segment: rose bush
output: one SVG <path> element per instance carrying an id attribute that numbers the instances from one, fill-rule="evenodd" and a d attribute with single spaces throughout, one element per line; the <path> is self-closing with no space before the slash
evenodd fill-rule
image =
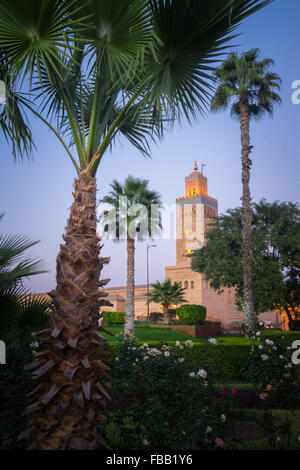
<path id="1" fill-rule="evenodd" d="M 106 429 L 106 437 L 113 449 L 171 449 L 175 450 L 186 449 L 210 449 L 223 447 L 224 429 L 228 411 L 225 401 L 221 399 L 215 388 L 213 373 L 208 353 L 197 370 L 192 370 L 184 358 L 184 354 L 187 349 L 193 348 L 193 342 L 189 340 L 182 344 L 178 340 L 173 347 L 163 344 L 158 348 L 152 348 L 146 344 L 139 346 L 133 337 L 128 340 L 118 342 L 117 347 L 117 353 L 112 373 L 112 404 L 107 414 L 109 423 Z"/>
<path id="2" fill-rule="evenodd" d="M 299 366 L 294 365 L 291 358 L 292 356 L 291 341 L 283 336 L 276 339 L 262 338 L 257 334 L 250 354 L 249 365 L 247 373 L 249 379 L 255 384 L 261 387 L 260 398 L 265 401 L 266 405 L 270 408 L 279 406 L 286 409 L 293 409 L 299 398 L 300 391 L 299 374 Z"/>

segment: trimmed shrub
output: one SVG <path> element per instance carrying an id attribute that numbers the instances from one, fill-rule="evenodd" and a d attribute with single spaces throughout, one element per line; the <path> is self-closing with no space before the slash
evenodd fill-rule
<path id="1" fill-rule="evenodd" d="M 206 307 L 201 305 L 194 305 L 190 304 L 192 305 L 184 305 L 178 308 L 176 311 L 177 314 L 181 324 L 184 325 L 200 325 L 205 321 L 206 315 Z"/>
<path id="2" fill-rule="evenodd" d="M 228 380 L 235 379 L 243 379 L 247 378 L 246 372 L 248 368 L 251 349 L 251 345 L 220 345 L 218 344 L 212 347 L 209 347 L 209 353 L 212 360 L 212 365 L 215 375 L 219 378 Z M 198 343 L 194 342 L 192 347 L 185 348 L 183 354 L 185 359 L 191 368 L 195 369 L 200 368 L 208 349 L 208 343 Z M 112 361 L 116 355 L 116 345 L 110 344 L 104 347 L 109 350 L 111 359 Z M 147 344 L 152 348 L 161 348 L 162 344 L 156 341 L 147 341 Z M 168 341 L 166 344 L 172 347 L 175 347 L 175 341 Z"/>
<path id="3" fill-rule="evenodd" d="M 105 324 L 110 325 L 123 325 L 125 322 L 125 312 L 113 311 L 105 311 L 103 314 Z"/>
<path id="4" fill-rule="evenodd" d="M 161 321 L 163 318 L 163 313 L 161 312 L 151 312 L 150 315 L 150 322 L 152 322 L 156 323 L 157 321 Z"/>
<path id="5" fill-rule="evenodd" d="M 272 330 L 265 330 L 261 333 L 261 337 L 262 337 L 275 340 L 279 338 L 285 338 L 291 341 L 298 340 L 300 340 L 300 331 L 290 331 Z"/>

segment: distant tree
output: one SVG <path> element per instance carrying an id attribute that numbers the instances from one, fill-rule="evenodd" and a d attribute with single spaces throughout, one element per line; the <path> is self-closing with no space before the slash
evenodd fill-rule
<path id="1" fill-rule="evenodd" d="M 249 185 L 251 164 L 250 155 L 252 147 L 250 143 L 250 118 L 260 119 L 266 113 L 272 116 L 274 103 L 281 103 L 280 97 L 275 91 L 280 88 L 281 80 L 277 74 L 269 72 L 268 68 L 274 63 L 270 58 L 258 61 L 259 49 L 253 49 L 239 56 L 232 52 L 216 71 L 215 75 L 219 85 L 212 100 L 211 111 L 227 110 L 233 97 L 234 101 L 231 107 L 231 115 L 238 118 L 240 122 L 242 153 L 242 183 L 243 187 L 242 200 L 242 214 L 243 240 L 242 244 L 243 254 L 243 273 L 244 279 L 243 310 L 246 324 L 250 331 L 255 331 L 255 319 L 253 305 L 253 266 L 251 221 L 252 217 L 250 189 Z"/>
<path id="2" fill-rule="evenodd" d="M 300 295 L 300 210 L 297 204 L 276 202 L 268 203 L 264 200 L 253 205 L 252 229 L 253 233 L 253 280 L 254 310 L 255 314 L 274 309 L 274 306 L 282 306 L 285 310 L 290 321 L 291 329 L 296 325 L 295 320 L 299 319 Z M 207 234 L 207 244 L 202 248 L 192 253 L 192 270 L 203 273 L 213 289 L 220 291 L 225 287 L 236 287 L 236 305 L 242 310 L 244 297 L 244 283 L 242 253 L 242 208 L 236 208 L 219 217 Z"/>
<path id="3" fill-rule="evenodd" d="M 169 324 L 170 322 L 169 307 L 173 304 L 177 304 L 185 302 L 184 293 L 186 289 L 181 287 L 180 283 L 178 282 L 171 283 L 171 280 L 168 280 L 162 283 L 158 281 L 152 285 L 152 290 L 147 294 L 148 298 L 147 303 L 154 302 L 162 305 L 165 323 Z"/>
<path id="4" fill-rule="evenodd" d="M 129 336 L 134 333 L 134 307 L 135 285 L 134 279 L 135 265 L 135 240 L 142 241 L 159 233 L 161 226 L 159 211 L 161 204 L 160 196 L 158 192 L 150 190 L 148 186 L 149 181 L 128 176 L 123 185 L 116 180 L 110 185 L 112 189 L 108 195 L 100 201 L 111 205 L 115 210 L 114 215 L 116 218 L 112 221 L 116 224 L 114 236 L 115 241 L 119 241 L 125 238 L 127 239 L 127 287 L 126 306 L 125 325 L 124 332 L 125 336 Z M 153 211 L 151 207 L 155 205 L 157 210 Z M 122 228 L 127 229 L 125 234 Z M 122 197 L 127 199 L 123 199 L 124 203 L 122 205 Z"/>

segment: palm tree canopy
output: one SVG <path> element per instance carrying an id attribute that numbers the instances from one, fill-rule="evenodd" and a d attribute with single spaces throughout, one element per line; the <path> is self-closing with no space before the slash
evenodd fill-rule
<path id="1" fill-rule="evenodd" d="M 148 300 L 147 303 L 149 304 L 152 302 L 161 304 L 169 307 L 172 304 L 177 304 L 181 303 L 186 302 L 184 296 L 185 288 L 182 288 L 179 282 L 174 282 L 174 284 L 171 283 L 171 280 L 168 280 L 162 283 L 158 281 L 152 285 L 152 290 L 145 296 L 148 296 Z"/>
<path id="2" fill-rule="evenodd" d="M 159 209 L 162 205 L 159 193 L 149 189 L 149 181 L 144 179 L 135 178 L 128 175 L 123 185 L 115 179 L 111 185 L 111 190 L 107 196 L 103 198 L 100 202 L 110 205 L 114 210 L 113 212 L 103 219 L 103 224 L 109 232 L 110 227 L 107 222 L 112 224 L 115 229 L 115 234 L 114 238 L 116 241 L 127 237 L 130 228 L 130 236 L 139 240 L 145 240 L 146 237 L 153 237 L 158 234 L 161 228 L 161 221 Z"/>
<path id="3" fill-rule="evenodd" d="M 94 175 L 103 155 L 119 132 L 145 154 L 149 154 L 147 138 L 160 137 L 162 132 L 162 119 L 171 119 L 183 115 L 190 120 L 197 110 L 204 111 L 209 101 L 213 80 L 212 74 L 213 64 L 227 48 L 228 41 L 234 37 L 236 28 L 243 19 L 271 2 L 271 0 L 135 0 L 45 0 L 0 0 L 0 46 L 11 77 L 30 90 L 35 103 L 40 105 L 38 111 L 27 102 L 27 108 L 42 120 L 59 139 L 72 161 L 79 175 L 82 171 Z M 72 153 L 64 139 L 69 134 L 76 153 Z"/>
<path id="4" fill-rule="evenodd" d="M 34 260 L 30 257 L 24 258 L 24 252 L 36 244 L 38 242 L 29 240 L 28 238 L 21 235 L 6 235 L 0 235 L 0 291 L 13 286 L 19 287 L 19 286 L 23 278 L 46 272 L 42 264 L 39 260 Z M 0 214 L 0 221 L 4 215 Z"/>
<path id="5" fill-rule="evenodd" d="M 269 67 L 274 64 L 273 60 L 269 58 L 258 60 L 260 52 L 258 48 L 243 53 L 240 57 L 236 52 L 230 54 L 229 56 L 215 72 L 215 76 L 219 83 L 211 104 L 211 111 L 217 111 L 227 109 L 233 99 L 233 103 L 231 107 L 231 114 L 238 117 L 240 113 L 240 106 L 239 101 L 242 96 L 248 97 L 249 109 L 250 116 L 259 119 L 267 112 L 271 116 L 273 112 L 274 103 L 281 104 L 281 99 L 276 90 L 280 90 L 281 80 L 277 74 L 269 71 Z"/>
<path id="6" fill-rule="evenodd" d="M 4 96 L 0 96 L 0 127 L 6 140 L 11 147 L 13 156 L 15 159 L 23 155 L 30 156 L 34 146 L 32 134 L 29 126 L 27 122 L 27 117 L 25 111 L 26 103 L 29 103 L 28 99 L 23 95 L 16 91 L 16 84 L 13 78 L 9 74 L 7 65 L 1 53 L 0 55 L 0 82 L 4 84 L 1 90 L 4 94 Z"/>

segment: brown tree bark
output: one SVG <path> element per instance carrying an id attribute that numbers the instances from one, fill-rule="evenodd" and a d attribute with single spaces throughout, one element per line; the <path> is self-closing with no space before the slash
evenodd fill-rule
<path id="1" fill-rule="evenodd" d="M 250 124 L 250 117 L 249 108 L 248 95 L 245 91 L 240 98 L 240 126 L 241 134 L 242 156 L 242 214 L 242 253 L 244 292 L 244 303 L 243 307 L 245 323 L 249 330 L 250 334 L 255 331 L 256 325 L 256 321 L 253 304 L 253 280 L 252 257 L 252 214 L 250 190 L 249 181 L 250 183 L 250 171 L 252 163 L 250 157 L 252 147 L 250 144 L 250 134 L 249 130 Z"/>
<path id="2" fill-rule="evenodd" d="M 164 323 L 170 325 L 168 324 L 172 324 L 171 323 L 169 312 L 169 306 L 165 304 L 163 304 L 163 309 L 164 321 L 163 321 Z"/>
<path id="3" fill-rule="evenodd" d="M 103 412 L 109 397 L 103 380 L 109 379 L 107 353 L 101 346 L 106 344 L 106 340 L 97 332 L 98 328 L 99 307 L 110 304 L 105 298 L 107 294 L 98 290 L 110 280 L 98 281 L 104 264 L 109 262 L 109 258 L 100 258 L 99 254 L 101 249 L 96 231 L 96 180 L 90 176 L 89 180 L 75 180 L 74 201 L 71 207 L 69 219 L 57 259 L 57 288 L 49 293 L 52 300 L 52 310 L 49 328 L 40 333 L 46 350 L 36 353 L 36 359 L 28 368 L 36 369 L 34 375 L 35 387 L 28 396 L 29 404 L 23 414 L 38 412 L 38 416 L 31 422 L 28 432 L 35 434 L 35 442 L 32 448 L 45 450 L 64 449 L 96 449 L 108 447 L 97 431 L 97 424 L 106 422 Z"/>
<path id="4" fill-rule="evenodd" d="M 125 323 L 124 332 L 124 336 L 128 337 L 132 334 L 134 334 L 134 319 L 135 313 L 134 309 L 135 287 L 135 279 L 134 281 L 135 273 L 135 241 L 128 233 L 127 240 L 127 284 L 126 307 Z"/>

